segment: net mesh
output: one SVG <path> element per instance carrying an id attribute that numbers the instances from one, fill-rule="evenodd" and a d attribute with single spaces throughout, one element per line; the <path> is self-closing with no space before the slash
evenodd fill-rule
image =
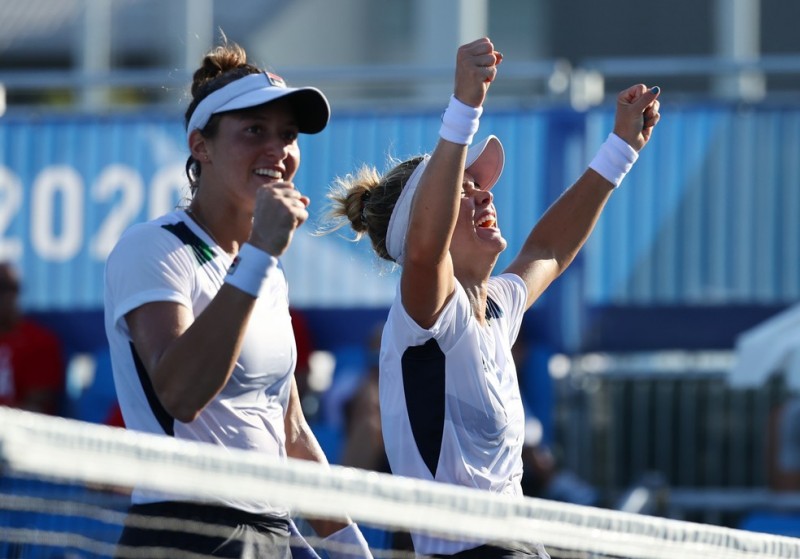
<path id="1" fill-rule="evenodd" d="M 289 507 L 298 518 L 336 519 L 348 515 L 360 524 L 376 557 L 408 557 L 414 554 L 395 548 L 392 537 L 420 530 L 445 538 L 542 542 L 553 558 L 709 559 L 800 558 L 800 540 L 797 539 L 531 498 L 515 499 L 469 489 L 333 465 L 329 467 L 297 460 L 279 461 L 252 452 L 224 450 L 212 445 L 198 444 L 88 423 L 0 408 L 0 557 L 68 558 L 113 556 L 129 502 L 129 489 L 135 486 L 182 495 L 190 500 L 225 499 L 264 500 Z M 215 526 L 188 522 L 177 526 L 159 526 L 208 535 Z M 322 543 L 304 528 L 306 539 L 315 546 Z M 151 550 L 147 557 L 160 556 Z"/>

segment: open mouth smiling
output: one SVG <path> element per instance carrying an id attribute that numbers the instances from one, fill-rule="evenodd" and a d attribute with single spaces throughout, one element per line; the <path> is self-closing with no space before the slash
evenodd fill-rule
<path id="1" fill-rule="evenodd" d="M 495 216 L 492 214 L 486 214 L 476 221 L 476 226 L 479 228 L 494 228 L 497 222 Z"/>
<path id="2" fill-rule="evenodd" d="M 263 169 L 256 169 L 253 173 L 259 176 L 271 178 L 278 180 L 282 179 L 282 173 L 276 170 L 272 169 L 267 169 L 261 168 Z"/>

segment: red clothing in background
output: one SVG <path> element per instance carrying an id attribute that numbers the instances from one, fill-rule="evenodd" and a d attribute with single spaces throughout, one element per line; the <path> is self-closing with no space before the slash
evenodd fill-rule
<path id="1" fill-rule="evenodd" d="M 65 372 L 60 340 L 48 330 L 29 320 L 23 319 L 12 331 L 0 334 L 0 405 L 24 409 L 49 414 L 58 414 L 64 388 Z"/>

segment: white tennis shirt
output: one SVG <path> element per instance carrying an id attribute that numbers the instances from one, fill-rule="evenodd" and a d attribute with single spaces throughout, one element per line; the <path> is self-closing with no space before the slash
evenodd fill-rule
<path id="1" fill-rule="evenodd" d="M 421 328 L 406 312 L 401 302 L 399 286 L 383 332 L 380 362 L 380 402 L 384 443 L 393 474 L 465 486 L 507 495 L 522 496 L 521 483 L 525 417 L 511 348 L 518 334 L 526 307 L 527 289 L 521 278 L 512 273 L 490 278 L 488 290 L 487 324 L 483 326 L 476 320 L 465 290 L 456 282 L 456 291 L 431 329 Z M 422 554 L 451 554 L 485 542 L 454 542 L 414 532 L 412 536 L 416 552 Z"/>
<path id="2" fill-rule="evenodd" d="M 196 317 L 203 311 L 221 287 L 232 259 L 183 211 L 175 211 L 149 222 L 135 225 L 125 232 L 107 259 L 105 277 L 105 329 L 109 341 L 115 385 L 126 428 L 183 439 L 204 442 L 230 448 L 245 449 L 282 458 L 286 456 L 284 422 L 296 360 L 296 348 L 289 311 L 287 285 L 282 269 L 263 285 L 248 325 L 241 352 L 232 375 L 225 386 L 193 422 L 183 423 L 172 418 L 161 405 L 135 350 L 124 317 L 130 311 L 146 303 L 158 301 L 171 301 L 189 308 Z M 269 504 L 225 501 L 224 503 L 250 512 L 286 515 L 286 510 Z M 135 490 L 133 503 L 167 500 L 175 497 Z"/>

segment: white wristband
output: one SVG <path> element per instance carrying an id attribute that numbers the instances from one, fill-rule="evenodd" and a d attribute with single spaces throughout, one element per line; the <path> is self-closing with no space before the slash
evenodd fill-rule
<path id="1" fill-rule="evenodd" d="M 618 136 L 612 132 L 606 139 L 589 165 L 594 170 L 615 186 L 617 188 L 638 158 L 638 152 Z"/>
<path id="2" fill-rule="evenodd" d="M 248 243 L 244 243 L 228 271 L 224 281 L 229 284 L 257 298 L 262 285 L 268 277 L 278 266 L 278 259 Z"/>
<path id="3" fill-rule="evenodd" d="M 354 522 L 344 528 L 326 537 L 322 541 L 322 545 L 330 559 L 372 559 L 373 557 L 368 545 L 358 526 Z"/>
<path id="4" fill-rule="evenodd" d="M 455 95 L 451 95 L 449 104 L 442 116 L 442 122 L 439 133 L 440 137 L 446 140 L 457 144 L 466 145 L 470 145 L 475 134 L 478 130 L 479 126 L 479 120 L 483 110 L 483 107 L 472 107 L 465 104 L 458 100 Z"/>

